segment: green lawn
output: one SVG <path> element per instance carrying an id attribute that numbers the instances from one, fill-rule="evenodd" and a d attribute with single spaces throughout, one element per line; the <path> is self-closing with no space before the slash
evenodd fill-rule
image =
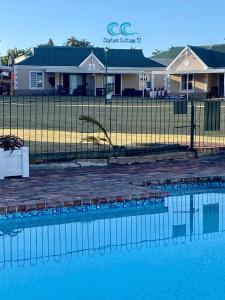
<path id="1" fill-rule="evenodd" d="M 190 138 L 190 103 L 188 103 L 187 114 L 174 114 L 174 103 L 171 101 L 164 101 L 130 98 L 114 98 L 112 105 L 105 105 L 103 98 L 85 98 L 81 99 L 68 97 L 57 98 L 51 97 L 34 97 L 30 98 L 26 97 L 14 97 L 12 98 L 0 98 L 0 135 L 12 133 L 19 136 L 25 140 L 25 143 L 31 147 L 31 153 L 62 152 L 92 151 L 98 148 L 91 143 L 81 142 L 82 138 L 88 135 L 102 135 L 96 127 L 84 123 L 79 120 L 79 116 L 84 115 L 88 115 L 93 117 L 100 121 L 109 132 L 114 145 L 129 147 L 145 147 L 153 143 L 180 144 L 189 144 Z M 204 102 L 196 102 L 196 125 L 198 125 L 195 140 L 197 145 L 209 146 L 216 143 L 221 145 L 224 144 L 225 130 L 225 104 L 221 103 L 221 118 L 220 122 L 221 126 L 220 131 L 204 131 Z"/>

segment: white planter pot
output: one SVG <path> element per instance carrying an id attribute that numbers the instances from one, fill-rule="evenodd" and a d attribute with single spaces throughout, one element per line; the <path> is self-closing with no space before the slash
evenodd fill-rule
<path id="1" fill-rule="evenodd" d="M 2 149 L 0 149 L 0 179 L 4 179 L 4 177 L 18 176 L 29 177 L 29 148 L 27 147 L 23 147 L 20 149 L 14 150 L 13 152 L 9 151 L 5 151 Z"/>

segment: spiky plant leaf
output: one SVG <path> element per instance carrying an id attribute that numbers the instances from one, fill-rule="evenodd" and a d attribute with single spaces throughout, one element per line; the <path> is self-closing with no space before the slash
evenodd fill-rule
<path id="1" fill-rule="evenodd" d="M 89 116 L 87 116 L 83 115 L 79 117 L 79 120 L 84 121 L 88 123 L 90 123 L 98 127 L 104 134 L 108 142 L 112 147 L 113 145 L 113 144 L 110 137 L 109 136 L 106 130 L 100 122 L 94 118 Z"/>
<path id="2" fill-rule="evenodd" d="M 81 142 L 87 141 L 85 142 L 90 142 L 97 146 L 102 146 L 102 145 L 98 137 L 91 136 L 87 136 L 87 137 L 82 138 Z"/>

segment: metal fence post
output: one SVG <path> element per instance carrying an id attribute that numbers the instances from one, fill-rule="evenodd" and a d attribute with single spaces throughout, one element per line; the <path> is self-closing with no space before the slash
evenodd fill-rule
<path id="1" fill-rule="evenodd" d="M 191 119 L 190 134 L 190 151 L 194 151 L 194 147 L 195 135 L 195 127 L 196 129 L 195 120 L 195 107 L 194 102 L 195 101 L 191 100 Z"/>

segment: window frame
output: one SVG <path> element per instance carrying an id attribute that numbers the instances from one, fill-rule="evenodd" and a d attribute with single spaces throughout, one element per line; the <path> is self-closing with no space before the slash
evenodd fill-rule
<path id="1" fill-rule="evenodd" d="M 29 74 L 29 89 L 34 90 L 43 90 L 44 88 L 44 72 L 42 71 L 30 71 Z M 41 73 L 42 75 L 42 87 L 37 87 L 37 80 L 36 83 L 36 87 L 32 87 L 31 82 L 31 75 L 32 73 L 36 73 L 36 77 L 37 77 L 37 73 Z"/>
<path id="2" fill-rule="evenodd" d="M 194 74 L 189 74 L 190 77 L 190 75 L 192 76 L 192 80 L 190 81 L 189 79 L 188 83 L 187 80 L 186 78 L 186 85 L 188 84 L 188 86 L 190 82 L 192 83 L 192 89 L 188 89 L 188 92 L 193 93 L 194 91 Z M 181 75 L 180 88 L 180 92 L 185 93 L 183 92 L 187 92 L 187 89 L 183 89 L 183 77 L 186 76 L 187 79 L 187 76 L 187 74 L 183 74 Z"/>
<path id="3" fill-rule="evenodd" d="M 107 74 L 107 86 L 107 90 L 109 94 L 115 95 L 115 74 Z M 105 88 L 106 85 L 106 81 L 105 83 L 106 77 L 106 76 L 103 76 L 103 82 Z M 114 78 L 113 83 L 111 83 L 108 81 L 109 77 L 110 77 Z M 109 86 L 114 88 L 113 89 L 110 93 L 109 90 Z"/>

